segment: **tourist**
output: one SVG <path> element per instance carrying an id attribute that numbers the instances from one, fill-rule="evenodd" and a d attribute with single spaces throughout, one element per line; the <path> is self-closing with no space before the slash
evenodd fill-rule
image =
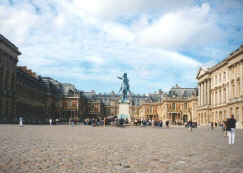
<path id="1" fill-rule="evenodd" d="M 52 125 L 52 119 L 50 117 L 50 121 L 49 119 L 50 122 L 50 125 Z"/>
<path id="2" fill-rule="evenodd" d="M 189 131 L 192 132 L 192 121 L 191 119 L 188 123 Z"/>
<path id="3" fill-rule="evenodd" d="M 228 126 L 227 127 L 229 131 L 228 132 L 229 140 L 229 144 L 234 144 L 235 142 L 235 128 L 236 120 L 234 119 L 234 115 L 232 114 L 230 119 L 228 119 Z"/>
<path id="4" fill-rule="evenodd" d="M 211 122 L 209 122 L 208 130 L 209 128 L 210 130 L 211 124 Z"/>
<path id="5" fill-rule="evenodd" d="M 100 126 L 100 118 L 98 118 L 97 121 L 97 126 Z"/>
<path id="6" fill-rule="evenodd" d="M 74 120 L 72 118 L 71 121 L 72 127 L 74 127 Z"/>
<path id="7" fill-rule="evenodd" d="M 212 121 L 211 124 L 212 129 L 213 131 L 214 124 Z"/>
<path id="8" fill-rule="evenodd" d="M 128 119 L 126 118 L 125 124 L 128 124 Z"/>
<path id="9" fill-rule="evenodd" d="M 58 125 L 58 121 L 60 120 L 56 119 L 56 125 Z"/>
<path id="10" fill-rule="evenodd" d="M 123 127 L 123 123 L 124 121 L 123 117 L 121 117 L 120 122 L 120 127 Z"/>
<path id="11" fill-rule="evenodd" d="M 23 127 L 23 120 L 21 116 L 19 119 L 19 126 L 22 127 Z"/>
<path id="12" fill-rule="evenodd" d="M 76 126 L 77 121 L 76 116 L 74 119 L 74 123 Z"/>

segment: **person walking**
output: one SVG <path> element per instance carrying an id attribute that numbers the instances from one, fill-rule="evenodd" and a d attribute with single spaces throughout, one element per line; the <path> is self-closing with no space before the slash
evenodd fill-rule
<path id="1" fill-rule="evenodd" d="M 211 124 L 212 129 L 213 131 L 214 124 L 212 121 Z"/>
<path id="2" fill-rule="evenodd" d="M 228 119 L 228 124 L 227 128 L 229 129 L 228 133 L 229 137 L 229 144 L 234 144 L 235 142 L 235 128 L 236 120 L 234 119 L 234 115 L 232 114 L 230 119 Z"/>
<path id="3" fill-rule="evenodd" d="M 209 121 L 208 129 L 210 129 L 211 125 L 211 123 Z"/>
<path id="4" fill-rule="evenodd" d="M 51 126 L 52 124 L 52 119 L 49 120 L 50 124 Z"/>
<path id="5" fill-rule="evenodd" d="M 189 131 L 192 132 L 192 120 L 190 120 L 188 124 L 189 127 Z"/>
<path id="6" fill-rule="evenodd" d="M 22 127 L 23 127 L 23 120 L 21 116 L 19 119 L 19 126 Z"/>

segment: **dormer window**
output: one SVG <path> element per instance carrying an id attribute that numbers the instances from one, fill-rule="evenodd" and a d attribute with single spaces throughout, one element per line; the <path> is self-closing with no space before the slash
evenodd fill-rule
<path id="1" fill-rule="evenodd" d="M 68 95 L 73 95 L 75 93 L 71 90 L 69 90 L 68 93 Z"/>

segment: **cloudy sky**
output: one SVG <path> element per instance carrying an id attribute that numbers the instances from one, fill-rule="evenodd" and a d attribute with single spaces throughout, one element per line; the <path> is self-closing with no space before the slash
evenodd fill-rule
<path id="1" fill-rule="evenodd" d="M 121 82 L 117 77 L 127 71 L 132 93 L 136 94 L 151 93 L 160 89 L 167 91 L 176 84 L 182 87 L 193 87 L 197 86 L 196 74 L 200 66 L 210 67 L 223 60 L 243 43 L 243 0 L 237 0 L 224 1 L 220 0 L 209 1 L 199 0 L 103 0 L 51 0 L 47 1 L 15 0 L 0 0 L 0 33 L 17 46 L 22 53 L 18 61 L 18 66 L 26 66 L 39 75 L 52 77 L 60 82 L 75 84 L 77 89 L 88 91 L 94 90 L 98 93 L 108 93 L 112 91 L 118 92 Z"/>

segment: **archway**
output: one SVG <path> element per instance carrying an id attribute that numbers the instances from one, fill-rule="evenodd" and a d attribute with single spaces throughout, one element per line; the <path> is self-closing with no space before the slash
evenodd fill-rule
<path id="1" fill-rule="evenodd" d="M 183 122 L 187 122 L 188 121 L 188 117 L 189 116 L 185 115 L 183 117 Z"/>
<path id="2" fill-rule="evenodd" d="M 220 110 L 219 115 L 219 122 L 222 122 L 223 118 L 222 116 L 222 112 Z"/>

